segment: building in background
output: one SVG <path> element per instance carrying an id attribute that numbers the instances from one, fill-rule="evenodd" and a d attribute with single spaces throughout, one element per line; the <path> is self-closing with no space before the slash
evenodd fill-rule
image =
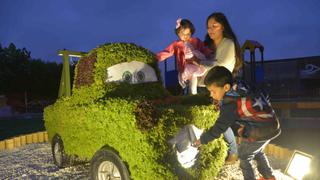
<path id="1" fill-rule="evenodd" d="M 308 99 L 319 100 L 320 98 L 320 56 L 314 56 L 310 57 L 294 58 L 286 59 L 272 60 L 264 61 L 263 66 L 261 62 L 256 62 L 256 70 L 255 74 L 256 84 L 263 87 L 269 92 L 273 99 L 284 99 L 291 98 L 304 100 Z M 250 81 L 251 67 L 249 62 L 245 62 L 245 79 Z"/>

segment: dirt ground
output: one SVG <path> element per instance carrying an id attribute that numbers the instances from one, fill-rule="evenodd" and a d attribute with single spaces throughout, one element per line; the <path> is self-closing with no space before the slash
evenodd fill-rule
<path id="1" fill-rule="evenodd" d="M 54 164 L 52 159 L 51 148 L 48 143 L 38 143 L 34 144 L 30 144 L 13 150 L 8 150 L 0 151 L 0 175 L 1 179 L 88 179 L 89 173 L 89 163 L 82 165 L 73 166 L 62 169 L 57 168 Z M 224 166 L 221 170 L 218 177 L 214 180 L 239 180 L 243 179 L 241 171 L 239 167 L 239 160 L 236 164 Z M 284 180 L 282 172 L 286 165 L 285 163 L 278 160 L 272 157 L 269 157 L 270 162 L 275 171 L 276 176 L 280 179 Z"/>

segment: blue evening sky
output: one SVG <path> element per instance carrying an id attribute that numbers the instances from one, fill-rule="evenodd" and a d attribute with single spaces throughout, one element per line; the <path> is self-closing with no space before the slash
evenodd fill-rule
<path id="1" fill-rule="evenodd" d="M 0 42 L 2 46 L 7 46 L 11 41 L 19 48 L 25 47 L 30 51 L 33 58 L 40 58 L 44 60 L 61 62 L 61 58 L 57 54 L 57 50 L 64 48 L 77 51 L 88 51 L 101 44 L 108 42 L 132 42 L 147 48 L 154 52 L 160 51 L 177 38 L 173 31 L 175 26 L 175 22 L 178 17 L 187 18 L 193 22 L 196 28 L 195 36 L 203 39 L 206 32 L 206 26 L 205 22 L 208 15 L 216 11 L 225 13 L 241 44 L 247 39 L 258 40 L 265 48 L 265 60 L 320 55 L 320 0 L 276 0 L 270 1 L 248 0 L 129 0 L 50 0 L 0 0 Z"/>

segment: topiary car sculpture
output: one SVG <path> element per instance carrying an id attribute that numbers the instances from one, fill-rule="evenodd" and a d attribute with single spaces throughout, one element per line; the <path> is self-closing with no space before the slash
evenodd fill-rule
<path id="1" fill-rule="evenodd" d="M 73 83 L 72 95 L 60 98 L 52 105 L 45 108 L 44 114 L 45 126 L 51 143 L 54 162 L 59 167 L 71 166 L 74 158 L 90 162 L 90 173 L 91 179 L 186 179 L 211 179 L 217 175 L 224 162 L 226 154 L 226 146 L 222 138 L 216 140 L 200 148 L 200 154 L 194 166 L 186 169 L 181 166 L 176 159 L 175 150 L 167 143 L 184 125 L 192 124 L 202 129 L 208 129 L 214 122 L 217 115 L 206 96 L 191 96 L 175 97 L 170 95 L 162 85 L 159 69 L 155 60 L 155 55 L 147 49 L 128 43 L 113 43 L 103 45 L 94 49 L 79 60 L 75 69 L 75 77 Z"/>

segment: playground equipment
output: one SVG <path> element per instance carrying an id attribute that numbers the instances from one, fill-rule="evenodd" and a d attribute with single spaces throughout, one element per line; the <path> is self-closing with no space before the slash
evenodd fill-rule
<path id="1" fill-rule="evenodd" d="M 174 61 L 174 68 L 172 70 L 168 70 L 168 62 L 166 59 L 164 62 L 164 72 L 165 72 L 164 76 L 164 80 L 166 89 L 174 95 L 178 95 L 182 93 L 182 89 L 179 84 L 178 75 L 177 64 L 176 60 L 172 58 Z"/>
<path id="2" fill-rule="evenodd" d="M 264 48 L 259 42 L 252 40 L 246 40 L 241 49 L 242 51 L 243 59 L 245 59 L 244 57 L 246 49 L 247 50 L 249 50 L 250 54 L 250 64 L 249 69 L 245 67 L 245 62 L 244 65 L 243 72 L 243 76 L 246 80 L 252 84 L 257 84 L 255 83 L 263 82 L 264 76 Z M 261 60 L 258 64 L 256 61 L 256 55 L 255 51 L 258 47 L 259 50 L 261 55 Z M 250 74 L 250 79 L 247 79 L 247 78 L 246 74 L 249 72 Z"/>
<path id="3" fill-rule="evenodd" d="M 80 52 L 65 50 L 65 49 L 63 50 L 59 50 L 58 53 L 61 56 L 63 56 L 63 66 L 60 83 L 59 92 L 58 97 L 69 96 L 71 95 L 71 91 L 70 74 L 70 67 L 69 58 L 72 57 L 79 57 L 79 58 L 88 53 L 84 52 Z"/>

